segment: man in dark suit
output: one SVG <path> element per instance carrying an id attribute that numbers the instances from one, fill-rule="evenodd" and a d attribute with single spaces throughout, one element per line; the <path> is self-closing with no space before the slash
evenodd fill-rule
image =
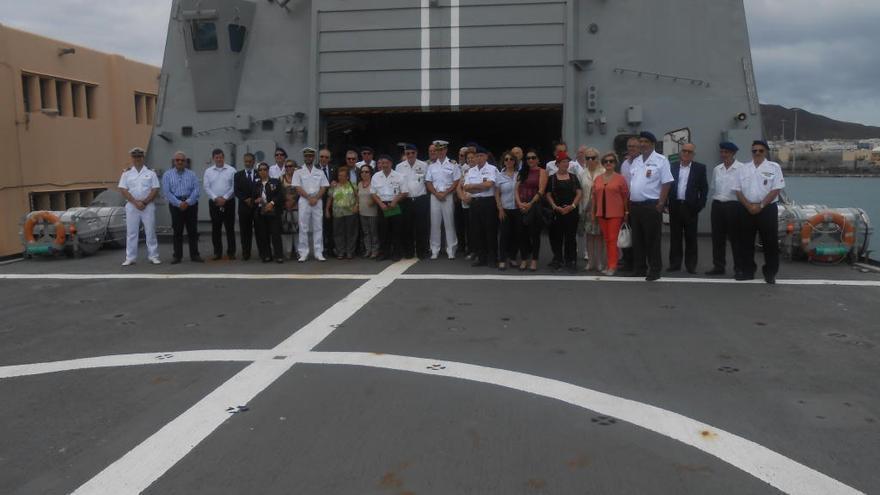
<path id="1" fill-rule="evenodd" d="M 683 257 L 685 267 L 688 273 L 695 274 L 698 260 L 697 234 L 698 214 L 706 206 L 708 191 L 708 184 L 706 168 L 704 164 L 693 161 L 695 156 L 695 145 L 686 143 L 680 150 L 680 161 L 672 164 L 671 171 L 674 181 L 670 190 L 668 206 L 670 219 L 671 241 L 669 256 L 669 267 L 666 271 L 673 272 L 680 271 Z M 684 239 L 684 250 L 681 246 Z"/>
<path id="2" fill-rule="evenodd" d="M 255 210 L 252 196 L 254 181 L 258 178 L 256 170 L 254 169 L 255 157 L 252 153 L 246 153 L 243 160 L 245 168 L 235 173 L 234 178 L 234 194 L 238 201 L 238 206 L 239 228 L 241 238 L 242 254 L 242 260 L 246 261 L 250 258 L 254 228 L 255 216 L 254 214 Z"/>
<path id="3" fill-rule="evenodd" d="M 281 236 L 281 224 L 280 213 L 283 208 L 285 197 L 284 187 L 279 179 L 269 177 L 269 165 L 262 161 L 258 168 L 258 179 L 253 183 L 252 192 L 252 202 L 254 206 L 255 225 L 259 256 L 264 263 L 272 262 L 274 252 L 274 258 L 277 263 L 283 263 L 284 259 L 283 246 Z"/>

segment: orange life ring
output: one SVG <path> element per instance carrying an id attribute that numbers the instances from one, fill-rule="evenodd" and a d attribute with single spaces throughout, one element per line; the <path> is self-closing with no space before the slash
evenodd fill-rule
<path id="1" fill-rule="evenodd" d="M 66 238 L 66 232 L 63 224 L 57 216 L 50 212 L 46 211 L 37 211 L 29 214 L 23 226 L 25 240 L 30 244 L 36 242 L 34 235 L 34 227 L 39 222 L 45 222 L 54 226 L 56 234 L 54 242 L 55 246 L 59 248 L 64 246 Z"/>
<path id="2" fill-rule="evenodd" d="M 846 247 L 851 249 L 855 243 L 855 226 L 853 222 L 848 222 L 842 214 L 830 211 L 824 211 L 810 218 L 803 226 L 801 230 L 801 242 L 804 248 L 808 246 L 812 240 L 812 233 L 815 227 L 824 223 L 834 223 L 840 227 L 841 233 L 841 241 Z"/>

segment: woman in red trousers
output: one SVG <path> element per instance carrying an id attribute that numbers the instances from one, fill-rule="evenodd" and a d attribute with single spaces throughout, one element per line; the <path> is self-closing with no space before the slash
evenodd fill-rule
<path id="1" fill-rule="evenodd" d="M 628 216 L 629 190 L 626 182 L 621 174 L 614 172 L 618 162 L 616 154 L 612 152 L 607 152 L 600 159 L 605 172 L 594 180 L 592 194 L 593 220 L 599 224 L 606 245 L 607 269 L 603 272 L 607 277 L 616 274 L 619 259 L 617 241 L 621 226 Z"/>

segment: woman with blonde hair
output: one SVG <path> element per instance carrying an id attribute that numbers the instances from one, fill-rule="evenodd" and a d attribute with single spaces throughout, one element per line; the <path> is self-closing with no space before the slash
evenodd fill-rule
<path id="1" fill-rule="evenodd" d="M 613 276 L 616 272 L 619 260 L 617 242 L 621 226 L 627 219 L 629 212 L 629 191 L 627 183 L 623 176 L 615 171 L 618 161 L 617 155 L 613 152 L 607 152 L 601 156 L 601 164 L 604 169 L 604 173 L 595 178 L 592 190 L 592 214 L 593 222 L 598 225 L 604 238 L 607 258 L 606 269 L 603 273 L 608 276 Z"/>
<path id="2" fill-rule="evenodd" d="M 601 271 L 605 266 L 605 257 L 602 233 L 598 224 L 593 217 L 592 192 L 593 184 L 596 178 L 605 172 L 599 161 L 600 151 L 595 148 L 587 148 L 584 153 L 585 167 L 577 174 L 582 190 L 580 209 L 581 216 L 579 230 L 583 232 L 585 243 L 585 259 L 587 260 L 585 268 L 588 271 L 594 270 Z"/>

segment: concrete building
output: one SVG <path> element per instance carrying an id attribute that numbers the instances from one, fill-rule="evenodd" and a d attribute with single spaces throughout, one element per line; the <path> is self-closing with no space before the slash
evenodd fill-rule
<path id="1" fill-rule="evenodd" d="M 0 150 L 4 151 L 0 171 L 0 211 L 4 212 L 0 232 L 0 257 L 22 252 L 19 236 L 19 219 L 29 211 L 46 209 L 56 211 L 89 203 L 95 194 L 116 184 L 123 166 L 127 163 L 127 151 L 135 145 L 145 147 L 149 139 L 157 98 L 159 68 L 60 41 L 47 38 L 0 25 Z"/>

